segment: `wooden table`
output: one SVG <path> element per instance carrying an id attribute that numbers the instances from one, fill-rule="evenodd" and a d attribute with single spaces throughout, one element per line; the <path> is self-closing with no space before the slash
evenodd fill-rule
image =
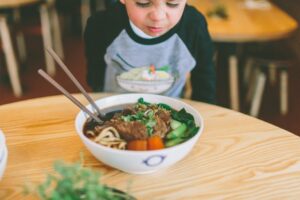
<path id="1" fill-rule="evenodd" d="M 82 150 L 86 158 L 85 165 L 101 171 L 103 175 L 102 180 L 105 183 L 123 190 L 127 187 L 128 181 L 132 181 L 131 190 L 133 195 L 139 199 L 147 200 L 166 199 L 258 199 L 300 199 L 300 137 L 270 124 L 237 112 L 220 107 L 192 101 L 185 101 L 198 110 L 203 115 L 205 127 L 203 134 L 190 154 L 184 159 L 168 169 L 147 175 L 130 175 L 108 167 L 95 159 L 84 147 L 74 128 L 74 119 L 79 110 L 63 96 L 52 96 L 54 97 L 39 98 L 0 106 L 0 127 L 6 135 L 9 154 L 8 159 L 8 165 L 0 185 L 0 199 L 22 199 L 23 185 L 28 182 L 38 183 L 44 180 L 46 174 L 52 171 L 52 163 L 56 160 L 61 159 L 67 161 L 78 161 Z M 94 100 L 105 95 L 96 94 Z"/>
<path id="2" fill-rule="evenodd" d="M 279 39 L 287 36 L 295 30 L 298 26 L 296 20 L 295 20 L 282 10 L 276 6 L 272 4 L 269 9 L 250 9 L 245 7 L 245 1 L 241 0 L 219 0 L 215 1 L 211 0 L 188 0 L 189 3 L 205 14 L 208 22 L 208 26 L 211 36 L 214 41 L 225 42 L 249 42 L 266 41 L 270 40 Z M 224 5 L 227 10 L 229 16 L 228 20 L 217 19 L 211 17 L 207 17 L 207 12 L 212 9 L 213 9 L 217 2 Z"/>
<path id="3" fill-rule="evenodd" d="M 258 42 L 269 41 L 283 38 L 288 36 L 297 29 L 298 25 L 296 21 L 286 13 L 275 5 L 271 4 L 271 7 L 267 9 L 250 9 L 245 7 L 245 1 L 241 0 L 188 0 L 189 4 L 194 6 L 206 16 L 208 23 L 208 29 L 213 40 L 217 42 L 231 42 L 240 44 L 246 42 Z M 238 63 L 238 59 L 236 55 L 232 55 L 229 60 L 230 66 L 230 87 L 231 107 L 236 110 L 239 110 L 239 102 Z M 211 10 L 215 7 L 216 3 L 224 5 L 227 10 L 229 17 L 227 20 L 218 19 L 207 16 L 207 12 Z"/>
<path id="4" fill-rule="evenodd" d="M 0 3 L 0 8 L 12 8 L 21 7 L 25 5 L 33 4 L 38 2 L 41 0 L 1 0 Z"/>

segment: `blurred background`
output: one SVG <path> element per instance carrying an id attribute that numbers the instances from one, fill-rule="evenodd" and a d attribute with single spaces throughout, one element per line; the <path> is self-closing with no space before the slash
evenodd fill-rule
<path id="1" fill-rule="evenodd" d="M 300 84 L 300 35 L 297 25 L 300 19 L 300 4 L 294 0 L 281 0 L 263 1 L 251 0 L 247 1 L 229 0 L 192 0 L 188 3 L 193 4 L 206 15 L 214 43 L 216 53 L 215 59 L 217 75 L 217 97 L 218 105 L 236 110 L 253 116 L 283 128 L 295 134 L 300 135 L 300 126 L 298 125 L 300 117 L 300 107 L 298 103 L 300 96 L 299 88 Z M 61 94 L 36 73 L 39 68 L 43 68 L 49 73 L 70 92 L 75 93 L 79 92 L 62 71 L 56 66 L 53 61 L 44 51 L 44 46 L 52 46 L 63 59 L 65 63 L 87 90 L 91 92 L 85 81 L 86 67 L 82 34 L 86 20 L 90 14 L 98 10 L 103 10 L 112 4 L 115 0 L 48 0 L 44 1 L 38 0 L 0 0 L 0 105 L 37 97 Z M 233 27 L 228 29 L 227 26 L 236 26 L 247 36 L 253 32 L 256 26 L 260 30 L 266 28 L 274 34 L 273 38 L 268 39 L 264 32 L 257 32 L 257 40 L 242 40 L 237 34 L 239 30 Z M 286 24 L 286 34 L 279 35 L 271 28 L 278 26 L 282 32 Z M 220 31 L 222 27 L 237 38 L 223 36 Z M 233 74 L 238 75 L 238 82 L 233 82 Z M 254 28 L 245 24 L 245 15 L 248 23 L 252 24 Z M 259 18 L 258 12 L 264 13 L 263 17 Z M 238 95 L 238 103 L 232 99 Z M 279 24 L 280 18 L 285 25 Z"/>

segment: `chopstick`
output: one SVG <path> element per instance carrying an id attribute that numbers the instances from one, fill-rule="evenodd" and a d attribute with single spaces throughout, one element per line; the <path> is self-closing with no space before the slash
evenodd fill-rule
<path id="1" fill-rule="evenodd" d="M 69 77 L 72 81 L 82 93 L 86 98 L 95 110 L 97 111 L 98 115 L 102 116 L 101 115 L 101 113 L 98 107 L 95 103 L 93 99 L 88 94 L 82 86 L 78 81 L 73 75 L 71 72 L 63 62 L 59 56 L 55 53 L 53 49 L 49 48 L 46 48 L 46 49 L 48 52 L 54 59 L 63 70 Z"/>
<path id="2" fill-rule="evenodd" d="M 74 97 L 66 90 L 59 84 L 53 79 L 44 71 L 41 68 L 40 70 L 39 68 L 38 73 L 44 78 L 51 84 L 60 91 L 70 100 L 76 105 L 83 111 L 86 113 L 96 121 L 99 123 L 102 123 L 103 121 L 90 111 Z"/>

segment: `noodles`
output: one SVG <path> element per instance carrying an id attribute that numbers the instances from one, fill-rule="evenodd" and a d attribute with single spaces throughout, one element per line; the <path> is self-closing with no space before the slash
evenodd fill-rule
<path id="1" fill-rule="evenodd" d="M 94 139 L 95 142 L 108 147 L 112 148 L 121 149 L 125 149 L 126 145 L 126 141 L 120 138 L 120 136 L 116 129 L 112 127 L 108 127 L 104 129 L 103 129 L 99 135 Z"/>

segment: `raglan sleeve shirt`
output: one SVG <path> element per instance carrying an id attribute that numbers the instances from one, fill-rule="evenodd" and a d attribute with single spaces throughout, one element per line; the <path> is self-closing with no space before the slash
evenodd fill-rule
<path id="1" fill-rule="evenodd" d="M 213 45 L 207 29 L 207 24 L 203 15 L 201 14 L 194 8 L 187 6 L 181 22 L 177 27 L 175 32 L 182 40 L 196 63 L 191 72 L 192 91 L 192 99 L 209 103 L 215 103 L 215 80 L 216 82 L 215 71 L 213 61 Z M 124 8 L 124 6 L 120 5 L 113 9 L 103 12 L 99 12 L 89 18 L 84 35 L 85 45 L 85 51 L 87 63 L 87 81 L 92 90 L 96 92 L 103 91 L 105 83 L 106 65 L 104 57 L 110 44 L 115 40 L 124 28 L 124 24 L 128 23 L 128 17 Z M 161 41 L 164 42 L 168 42 L 171 40 Z M 154 46 L 149 45 L 149 49 Z M 172 57 L 173 60 L 178 59 Z"/>

